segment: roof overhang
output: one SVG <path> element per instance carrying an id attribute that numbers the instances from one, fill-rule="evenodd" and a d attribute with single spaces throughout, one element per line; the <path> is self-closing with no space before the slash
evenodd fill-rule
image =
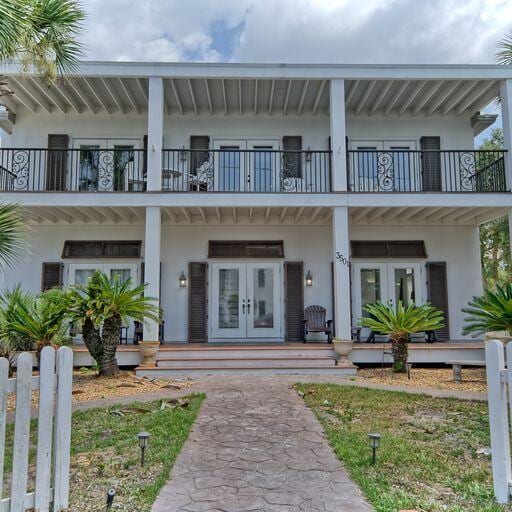
<path id="1" fill-rule="evenodd" d="M 476 136 L 494 124 L 498 116 L 497 114 L 484 114 L 477 112 L 472 116 L 471 121 L 471 125 L 474 131 L 474 135 Z"/>

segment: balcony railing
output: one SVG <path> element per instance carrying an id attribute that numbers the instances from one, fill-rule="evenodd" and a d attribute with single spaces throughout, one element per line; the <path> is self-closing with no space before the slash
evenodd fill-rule
<path id="1" fill-rule="evenodd" d="M 205 150 L 170 149 L 163 152 L 162 189 L 166 191 L 179 192 L 197 191 L 214 192 L 258 192 L 273 193 L 277 192 L 302 193 L 331 192 L 330 151 L 287 151 L 266 149 L 250 150 L 229 149 Z"/>
<path id="2" fill-rule="evenodd" d="M 505 151 L 457 150 L 350 150 L 348 156 L 349 190 L 356 192 L 503 192 L 507 191 L 505 176 Z"/>
<path id="3" fill-rule="evenodd" d="M 75 149 L 0 149 L 0 191 L 50 191 L 139 192 L 145 190 L 146 160 L 144 150 L 138 150 L 123 146 L 112 149 L 98 149 L 94 147 Z"/>

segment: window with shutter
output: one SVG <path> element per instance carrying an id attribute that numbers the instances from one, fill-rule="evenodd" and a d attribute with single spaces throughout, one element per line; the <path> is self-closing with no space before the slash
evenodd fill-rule
<path id="1" fill-rule="evenodd" d="M 429 262 L 426 265 L 427 273 L 428 301 L 435 307 L 442 311 L 444 318 L 444 322 L 445 327 L 436 331 L 438 341 L 439 340 L 448 340 L 450 336 L 449 332 L 449 306 L 448 297 L 447 274 L 447 267 L 445 262 Z"/>
<path id="2" fill-rule="evenodd" d="M 66 183 L 67 165 L 69 138 L 67 134 L 48 134 L 48 147 L 46 171 L 46 190 L 53 191 L 64 191 L 66 188 Z"/>
<path id="3" fill-rule="evenodd" d="M 41 290 L 44 291 L 54 288 L 61 288 L 63 284 L 63 270 L 64 266 L 62 262 L 43 262 L 42 267 L 42 281 Z"/>
<path id="4" fill-rule="evenodd" d="M 303 262 L 284 262 L 285 280 L 285 328 L 286 332 L 285 337 L 287 341 L 304 341 L 304 328 L 303 324 L 304 312 Z"/>
<path id="5" fill-rule="evenodd" d="M 441 157 L 439 152 L 440 148 L 440 137 L 436 136 L 424 136 L 426 137 L 421 137 L 420 142 L 422 153 L 421 157 L 422 165 L 422 179 L 423 191 L 442 191 L 441 164 Z"/>
<path id="6" fill-rule="evenodd" d="M 284 257 L 284 250 L 283 241 L 209 241 L 209 245 L 208 258 L 280 258 Z"/>
<path id="7" fill-rule="evenodd" d="M 302 136 L 283 136 L 283 178 L 288 178 L 292 177 L 297 178 L 302 178 Z"/>
<path id="8" fill-rule="evenodd" d="M 207 274 L 208 264 L 203 262 L 189 262 L 188 278 L 189 280 L 188 291 L 189 295 L 188 306 L 188 342 L 206 342 L 208 338 L 208 310 L 207 291 L 208 287 Z"/>

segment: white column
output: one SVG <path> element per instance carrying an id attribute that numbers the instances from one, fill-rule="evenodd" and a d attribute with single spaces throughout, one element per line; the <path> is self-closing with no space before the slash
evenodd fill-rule
<path id="1" fill-rule="evenodd" d="M 330 130 L 332 157 L 332 169 L 333 191 L 347 191 L 347 166 L 346 143 L 345 103 L 345 85 L 343 79 L 332 79 L 330 85 Z"/>
<path id="2" fill-rule="evenodd" d="M 350 283 L 350 269 L 349 260 L 350 248 L 348 207 L 334 207 L 333 218 L 333 247 L 334 269 L 334 301 L 335 337 L 346 340 L 351 340 Z"/>
<path id="3" fill-rule="evenodd" d="M 156 304 L 159 305 L 160 287 L 161 234 L 161 213 L 159 207 L 146 207 L 145 243 L 144 244 L 144 278 L 147 285 L 145 292 L 145 296 L 156 298 Z M 148 319 L 144 326 L 144 341 L 158 341 L 159 337 L 159 327 L 157 323 Z"/>
<path id="4" fill-rule="evenodd" d="M 161 190 L 162 174 L 162 158 L 164 98 L 163 87 L 163 81 L 161 77 L 149 77 L 148 116 L 148 144 L 147 167 L 148 172 L 147 181 L 147 191 L 157 191 Z"/>
<path id="5" fill-rule="evenodd" d="M 502 80 L 500 87 L 501 105 L 504 148 L 508 151 L 505 157 L 505 168 L 507 189 L 512 191 L 512 111 L 512 79 Z"/>

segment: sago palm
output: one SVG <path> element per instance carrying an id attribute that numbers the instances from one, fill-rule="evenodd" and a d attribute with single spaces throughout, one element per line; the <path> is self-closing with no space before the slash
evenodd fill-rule
<path id="1" fill-rule="evenodd" d="M 4 270 L 8 267 L 13 267 L 22 255 L 25 247 L 25 242 L 24 229 L 20 205 L 13 203 L 9 204 L 0 204 L 0 271 Z"/>
<path id="2" fill-rule="evenodd" d="M 149 319 L 160 322 L 160 310 L 155 304 L 155 299 L 143 295 L 145 285 L 132 287 L 131 280 L 121 281 L 117 275 L 110 279 L 104 272 L 96 272 L 84 288 L 75 287 L 71 293 L 73 317 L 78 318 L 83 312 L 82 327 L 88 331 L 83 333 L 85 341 L 95 348 L 90 352 L 98 364 L 100 375 L 105 376 L 116 374 L 118 370 L 116 354 L 121 326 L 131 320 L 143 322 Z M 93 339 L 93 343 L 85 340 L 86 336 Z"/>
<path id="3" fill-rule="evenodd" d="M 82 51 L 78 38 L 85 15 L 77 0 L 0 0 L 0 60 L 11 59 L 20 59 L 26 67 L 32 65 L 50 83 L 54 81 L 57 73 L 71 72 L 75 70 Z"/>
<path id="4" fill-rule="evenodd" d="M 416 305 L 411 303 L 405 308 L 400 300 L 395 308 L 391 302 L 379 302 L 367 305 L 363 308 L 370 316 L 361 318 L 361 326 L 389 336 L 392 345 L 393 363 L 393 371 L 401 373 L 405 372 L 408 355 L 408 343 L 411 334 L 427 331 L 432 331 L 444 327 L 442 312 L 429 304 Z"/>
<path id="5" fill-rule="evenodd" d="M 474 337 L 490 331 L 505 331 L 512 335 L 512 283 L 507 283 L 502 286 L 497 285 L 495 290 L 485 290 L 482 296 L 475 296 L 462 311 L 468 315 L 464 318 L 465 324 L 463 334 L 470 334 Z"/>
<path id="6" fill-rule="evenodd" d="M 35 347 L 38 357 L 42 349 L 46 346 L 59 346 L 69 343 L 65 321 L 67 313 L 67 300 L 65 292 L 59 289 L 49 290 L 39 295 L 33 295 L 16 288 L 11 292 L 4 292 L 2 302 L 10 304 L 11 310 L 7 322 L 3 325 L 4 335 L 11 335 L 16 338 L 23 339 L 30 343 Z M 18 301 L 18 307 L 12 301 Z"/>

